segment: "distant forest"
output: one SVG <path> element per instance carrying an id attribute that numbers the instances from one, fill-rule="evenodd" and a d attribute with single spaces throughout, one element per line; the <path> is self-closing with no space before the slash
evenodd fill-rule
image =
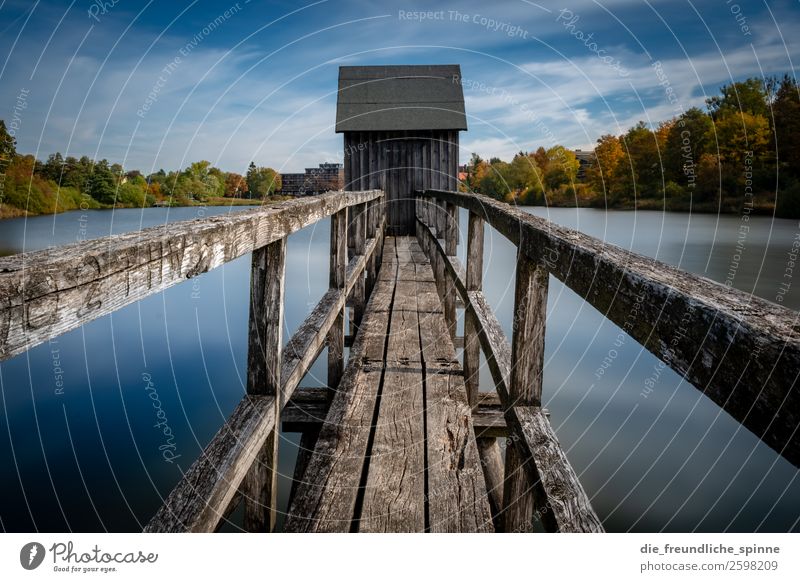
<path id="1" fill-rule="evenodd" d="M 598 139 L 594 152 L 594 162 L 581 171 L 575 152 L 558 145 L 546 149 L 541 147 L 532 153 L 520 152 L 509 162 L 494 158 L 487 161 L 475 153 L 466 168 L 467 177 L 461 187 L 515 204 L 536 205 L 738 212 L 745 208 L 786 217 L 800 217 L 800 93 L 795 79 L 787 75 L 780 79 L 752 79 L 723 86 L 719 95 L 706 99 L 707 112 L 695 107 L 653 128 L 641 121 L 622 135 L 604 135 Z"/>
<path id="2" fill-rule="evenodd" d="M 225 172 L 205 161 L 194 162 L 183 170 L 167 172 L 163 170 L 145 176 L 138 170 L 126 171 L 120 164 L 112 164 L 105 160 L 95 161 L 86 156 L 77 158 L 56 153 L 43 162 L 32 156 L 17 153 L 15 139 L 8 131 L 4 122 L 0 119 L 0 217 L 31 215 L 60 212 L 69 210 L 120 207 L 146 207 L 155 205 L 182 206 L 197 204 L 228 204 L 251 200 L 260 200 L 274 195 L 281 189 L 281 175 L 270 167 L 257 167 L 252 161 L 245 176 L 232 172 Z"/>

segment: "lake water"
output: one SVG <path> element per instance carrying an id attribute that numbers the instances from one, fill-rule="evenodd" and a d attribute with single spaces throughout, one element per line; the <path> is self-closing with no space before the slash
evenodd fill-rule
<path id="1" fill-rule="evenodd" d="M 90 323 L 0 365 L 0 461 L 5 477 L 0 483 L 0 526 L 7 531 L 133 531 L 141 529 L 244 394 L 249 286 L 248 256 Z M 786 531 L 799 529 L 800 487 L 795 469 L 630 338 L 618 349 L 618 356 L 599 381 L 595 375 L 620 330 L 552 277 L 548 308 L 544 399 L 556 431 L 608 531 Z M 623 247 L 719 281 L 725 281 L 733 259 L 742 222 L 739 216 L 537 208 L 531 212 Z M 192 208 L 78 212 L 0 222 L 0 254 L 9 254 L 230 211 L 226 208 Z M 792 242 L 800 233 L 798 222 L 753 216 L 733 285 L 774 302 L 779 294 Z M 327 286 L 329 220 L 290 236 L 288 247 L 285 338 L 290 336 L 323 294 Z M 486 294 L 509 336 L 514 290 L 514 246 L 487 227 L 484 281 Z M 281 500 L 285 508 L 298 434 L 281 435 Z M 326 384 L 325 352 L 302 385 L 321 386 Z M 784 306 L 800 309 L 800 281 L 783 295 Z M 656 381 L 654 390 L 645 399 L 641 392 L 647 379 Z M 166 441 L 157 422 L 167 423 L 175 438 Z M 163 412 L 159 421 L 150 395 L 156 393 Z M 488 371 L 482 371 L 482 389 L 491 389 Z"/>

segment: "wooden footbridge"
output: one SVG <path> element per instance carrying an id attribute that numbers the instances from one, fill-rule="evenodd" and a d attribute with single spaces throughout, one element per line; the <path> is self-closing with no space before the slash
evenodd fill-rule
<path id="1" fill-rule="evenodd" d="M 276 521 L 278 429 L 303 432 L 285 531 L 315 531 L 602 531 L 602 527 L 541 406 L 547 287 L 552 274 L 668 364 L 785 458 L 798 465 L 798 397 L 794 385 L 800 366 L 796 313 L 551 223 L 480 195 L 429 190 L 417 196 L 415 236 L 387 236 L 384 194 L 380 191 L 333 192 L 253 210 L 183 223 L 0 259 L 0 358 L 6 359 L 57 335 L 250 252 L 252 265 L 247 392 L 228 420 L 163 503 L 145 531 L 215 531 L 238 504 L 244 504 L 244 530 L 271 531 Z M 281 335 L 287 236 L 329 215 L 331 223 L 330 289 L 284 347 Z M 513 334 L 507 339 L 481 291 L 483 230 L 486 222 L 518 246 Z M 317 389 L 298 389 L 299 383 L 326 345 L 329 386 Z M 469 210 L 466 269 L 457 260 L 457 206 Z M 478 393 L 479 355 L 483 350 L 497 393 Z M 464 337 L 455 337 L 457 308 L 465 311 Z"/>
<path id="2" fill-rule="evenodd" d="M 662 360 L 793 465 L 800 465 L 800 404 L 795 386 L 800 368 L 800 329 L 795 312 L 551 223 L 484 196 L 457 191 L 458 132 L 466 127 L 459 84 L 455 95 L 447 76 L 461 73 L 457 67 L 342 67 L 337 127 L 346 137 L 345 179 L 348 189 L 259 208 L 0 259 L 0 362 L 60 334 L 242 256 L 252 254 L 247 385 L 242 400 L 147 525 L 146 532 L 215 532 L 241 504 L 246 531 L 273 531 L 277 520 L 279 430 L 303 433 L 283 530 L 302 532 L 598 532 L 604 530 L 541 405 L 548 282 L 554 276 Z M 330 217 L 330 288 L 287 343 L 282 340 L 287 236 Z M 507 338 L 482 291 L 484 229 L 488 224 L 517 247 L 512 337 Z M 328 362 L 327 387 L 297 388 L 326 346 Z M 483 353 L 496 391 L 486 394 L 477 390 Z M 466 237 L 458 234 L 459 207 L 469 213 Z M 458 309 L 464 310 L 464 335 L 455 335 Z M 458 243 L 466 246 L 466 266 L 457 260 Z"/>

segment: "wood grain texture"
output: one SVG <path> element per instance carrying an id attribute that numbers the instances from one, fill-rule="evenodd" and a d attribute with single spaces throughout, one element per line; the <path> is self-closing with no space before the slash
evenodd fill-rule
<path id="1" fill-rule="evenodd" d="M 342 289 L 346 281 L 347 257 L 347 224 L 348 210 L 345 209 L 331 215 L 329 285 L 330 289 Z M 331 397 L 341 378 L 344 368 L 344 338 L 345 334 L 344 323 L 344 310 L 341 310 L 327 337 L 328 357 L 328 385 L 331 390 Z"/>
<path id="2" fill-rule="evenodd" d="M 492 516 L 486 484 L 478 452 L 471 415 L 462 378 L 439 367 L 436 361 L 434 367 L 426 368 L 425 382 L 426 398 L 428 484 L 429 528 L 431 532 L 493 532 Z"/>
<path id="3" fill-rule="evenodd" d="M 794 388 L 800 367 L 800 328 L 794 311 L 604 242 L 574 230 L 554 224 L 482 195 L 453 192 L 429 192 L 425 194 L 459 205 L 482 217 L 491 225 L 535 261 L 544 261 L 549 271 L 604 315 L 695 386 L 768 445 L 796 466 L 800 466 L 800 392 Z"/>
<path id="4" fill-rule="evenodd" d="M 275 428 L 275 396 L 245 396 L 226 422 L 170 495 L 145 528 L 144 532 L 213 532 L 237 493 L 241 482 L 263 448 L 268 436 Z"/>
<path id="5" fill-rule="evenodd" d="M 541 502 L 537 504 L 537 513 L 547 531 L 570 532 L 600 532 L 604 531 L 576 474 L 568 462 L 547 418 L 539 407 L 515 407 L 513 416 L 520 429 L 516 434 L 521 437 L 517 445 L 532 462 L 525 466 L 530 482 L 535 484 L 535 491 Z"/>
<path id="6" fill-rule="evenodd" d="M 247 394 L 262 394 L 275 396 L 276 416 L 282 408 L 280 388 L 281 377 L 283 316 L 287 239 L 283 238 L 253 252 L 251 263 L 251 292 L 248 351 L 248 375 Z M 244 530 L 253 532 L 272 531 L 276 522 L 277 494 L 278 432 L 273 430 L 245 477 L 241 490 L 244 507 Z"/>
<path id="7" fill-rule="evenodd" d="M 373 305 L 382 303 L 390 305 L 394 287 L 394 279 L 379 277 L 368 304 L 368 308 L 351 350 L 349 363 L 328 412 L 306 472 L 307 476 L 297 490 L 295 498 L 289 510 L 284 527 L 286 531 L 309 532 L 347 532 L 353 524 L 364 464 L 373 423 L 378 392 L 383 371 L 383 363 L 389 323 L 389 310 L 372 309 Z M 391 257 L 394 253 L 393 239 L 385 244 L 383 269 L 393 270 L 396 276 L 397 266 Z"/>
<path id="8" fill-rule="evenodd" d="M 465 310 L 464 319 L 463 364 L 468 399 L 474 411 L 477 407 L 478 395 L 480 380 L 480 341 L 477 334 L 477 325 L 474 314 L 470 310 Z M 484 239 L 484 221 L 479 215 L 469 212 L 468 220 L 465 284 L 468 291 L 477 291 L 482 290 Z"/>
<path id="9" fill-rule="evenodd" d="M 0 362 L 47 340 L 127 305 L 212 269 L 282 238 L 348 206 L 382 197 L 381 191 L 335 192 L 278 203 L 267 207 L 177 223 L 46 250 L 0 258 Z"/>

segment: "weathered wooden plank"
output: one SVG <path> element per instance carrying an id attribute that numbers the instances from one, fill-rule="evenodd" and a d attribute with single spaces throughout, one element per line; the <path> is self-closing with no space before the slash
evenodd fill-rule
<path id="1" fill-rule="evenodd" d="M 510 405 L 541 406 L 544 360 L 547 296 L 549 274 L 542 266 L 520 253 L 518 258 L 516 272 L 515 303 L 513 323 L 512 359 L 513 367 L 511 373 Z"/>
<path id="2" fill-rule="evenodd" d="M 512 365 L 508 399 L 504 404 L 506 408 L 510 406 L 541 406 L 546 318 L 548 275 L 546 270 L 523 253 L 518 253 L 516 275 L 512 349 Z M 504 495 L 504 531 L 525 531 L 532 526 L 534 501 L 532 488 L 524 468 L 531 460 L 526 457 L 522 457 L 516 447 L 509 447 L 506 452 L 506 473 Z"/>
<path id="3" fill-rule="evenodd" d="M 469 401 L 473 408 L 477 407 L 477 397 L 479 389 L 480 373 L 480 343 L 477 336 L 475 316 L 470 310 L 465 311 L 464 328 L 463 363 L 465 382 Z M 482 289 L 484 232 L 484 220 L 479 216 L 470 211 L 468 221 L 466 270 L 465 283 L 467 291 L 478 291 Z"/>
<path id="4" fill-rule="evenodd" d="M 144 532 L 213 532 L 237 493 L 239 485 L 255 460 L 275 426 L 275 397 L 270 395 L 247 395 L 240 403 L 181 481 L 145 528 Z"/>
<path id="5" fill-rule="evenodd" d="M 275 395 L 275 417 L 282 407 L 281 398 L 281 361 L 287 239 L 283 238 L 253 252 L 251 264 L 251 293 L 249 327 L 247 393 L 254 395 Z M 244 512 L 243 526 L 246 531 L 272 531 L 276 522 L 277 492 L 278 437 L 274 429 L 246 475 L 241 489 Z"/>
<path id="6" fill-rule="evenodd" d="M 373 422 L 378 392 L 383 371 L 383 361 L 385 353 L 385 337 L 388 332 L 389 312 L 371 309 L 381 296 L 393 293 L 393 282 L 379 278 L 360 329 L 350 353 L 350 360 L 320 433 L 314 453 L 306 470 L 307 477 L 298 489 L 284 526 L 287 531 L 350 531 L 354 519 L 360 484 Z M 391 238 L 384 251 L 387 255 L 395 253 Z M 391 263 L 381 269 L 397 269 Z"/>
<path id="7" fill-rule="evenodd" d="M 574 230 L 557 225 L 481 195 L 437 192 L 437 197 L 464 207 L 485 218 L 491 226 L 517 245 L 525 234 L 522 251 L 535 260 L 544 260 L 550 272 L 696 387 L 794 465 L 800 464 L 800 391 L 794 389 L 800 365 L 800 331 L 794 311 L 604 242 Z"/>
<path id="8" fill-rule="evenodd" d="M 263 247 L 350 205 L 376 199 L 383 194 L 379 191 L 363 192 L 334 192 L 278 203 L 268 207 L 172 224 L 46 250 L 0 258 L 0 362 L 49 339 L 157 292 Z"/>
<path id="9" fill-rule="evenodd" d="M 526 465 L 530 482 L 535 484 L 534 491 L 540 501 L 537 505 L 537 513 L 547 531 L 572 532 L 600 532 L 604 531 L 576 474 L 567 460 L 547 418 L 539 407 L 522 407 L 514 407 L 514 418 L 519 427 L 517 434 L 520 437 L 517 444 L 533 462 Z"/>
<path id="10" fill-rule="evenodd" d="M 478 450 L 493 520 L 496 531 L 503 532 L 503 520 L 502 516 L 503 504 L 503 493 L 504 463 L 501 450 L 496 438 L 479 436 L 486 431 L 481 431 L 477 423 L 476 414 L 473 410 L 473 423 L 476 430 Z"/>
<path id="11" fill-rule="evenodd" d="M 428 480 L 429 531 L 434 532 L 493 532 L 492 515 L 487 490 L 480 461 L 469 407 L 462 378 L 437 368 L 426 368 L 425 384 L 426 401 Z"/>
<path id="12" fill-rule="evenodd" d="M 326 420 L 330 404 L 326 398 L 327 388 L 304 388 L 296 391 L 294 395 L 285 406 L 281 414 L 282 431 L 304 433 L 313 427 L 322 425 Z M 509 434 L 504 414 L 495 395 L 490 395 L 483 392 L 481 402 L 472 414 L 472 422 L 477 440 L 486 439 L 506 438 Z M 499 481 L 502 482 L 502 472 Z M 495 398 L 486 398 L 489 395 Z"/>

